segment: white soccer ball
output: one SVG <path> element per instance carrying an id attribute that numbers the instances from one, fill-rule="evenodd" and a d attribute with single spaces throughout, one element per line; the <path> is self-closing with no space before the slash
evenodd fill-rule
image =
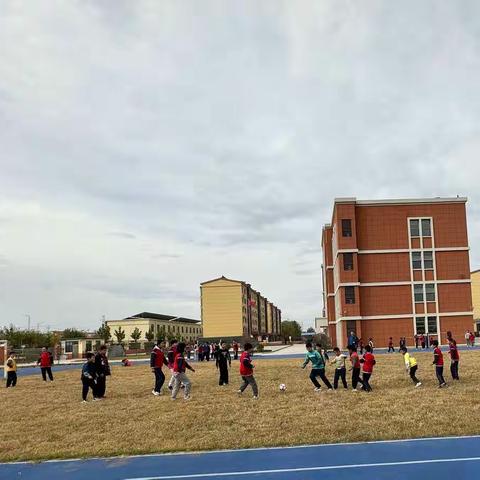
<path id="1" fill-rule="evenodd" d="M 279 385 L 280 392 L 281 391 L 286 391 L 287 388 L 285 384 L 283 383 Z"/>

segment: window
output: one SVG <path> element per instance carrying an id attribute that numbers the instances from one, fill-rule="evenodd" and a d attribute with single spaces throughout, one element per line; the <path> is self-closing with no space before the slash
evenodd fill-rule
<path id="1" fill-rule="evenodd" d="M 427 302 L 431 302 L 435 301 L 436 296 L 435 295 L 435 285 L 433 284 L 426 284 L 425 286 L 426 296 L 426 300 Z"/>
<path id="2" fill-rule="evenodd" d="M 346 288 L 345 286 L 345 300 L 346 304 L 355 304 L 355 288 L 351 286 L 347 286 Z"/>
<path id="3" fill-rule="evenodd" d="M 426 332 L 425 327 L 425 317 L 417 317 L 415 318 L 416 326 L 416 332 L 418 335 L 427 333 Z"/>
<path id="4" fill-rule="evenodd" d="M 346 271 L 350 271 L 354 269 L 353 266 L 353 254 L 351 253 L 345 253 L 343 254 L 344 266 L 344 270 Z"/>
<path id="5" fill-rule="evenodd" d="M 351 220 L 349 219 L 342 219 L 342 236 L 345 237 L 352 237 L 352 231 Z"/>
<path id="6" fill-rule="evenodd" d="M 425 237 L 431 237 L 431 223 L 430 219 L 423 219 L 421 220 L 422 232 L 422 236 Z"/>
<path id="7" fill-rule="evenodd" d="M 420 235 L 420 233 L 419 220 L 412 220 L 414 219 L 410 220 L 410 236 L 413 237 L 419 237 Z"/>
<path id="8" fill-rule="evenodd" d="M 427 270 L 432 270 L 433 268 L 433 252 L 431 251 L 424 251 L 423 253 L 424 269 Z"/>
<path id="9" fill-rule="evenodd" d="M 422 269 L 422 265 L 421 252 L 412 252 L 412 266 L 413 270 L 420 270 Z"/>
<path id="10" fill-rule="evenodd" d="M 427 320 L 428 324 L 428 333 L 437 333 L 437 317 L 435 316 L 429 316 Z"/>
<path id="11" fill-rule="evenodd" d="M 423 285 L 421 284 L 414 284 L 414 297 L 415 303 L 420 303 L 424 301 L 424 296 Z"/>
<path id="12" fill-rule="evenodd" d="M 86 350 L 87 352 L 91 352 L 92 350 L 92 341 L 88 340 L 90 341 L 86 341 Z"/>

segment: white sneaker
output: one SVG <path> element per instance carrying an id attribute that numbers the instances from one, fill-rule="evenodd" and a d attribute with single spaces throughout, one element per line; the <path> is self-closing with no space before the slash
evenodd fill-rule
<path id="1" fill-rule="evenodd" d="M 258 400 L 258 396 L 253 396 L 253 400 Z"/>
<path id="2" fill-rule="evenodd" d="M 155 396 L 159 396 L 160 394 L 160 393 L 154 390 L 152 390 L 152 394 Z"/>
<path id="3" fill-rule="evenodd" d="M 243 392 L 240 390 L 238 390 L 237 393 L 238 395 L 242 395 Z"/>
<path id="4" fill-rule="evenodd" d="M 356 388 L 351 390 L 353 391 L 352 392 L 356 393 L 360 393 L 359 392 Z"/>
<path id="5" fill-rule="evenodd" d="M 315 389 L 314 387 L 314 392 L 320 392 L 321 390 L 321 388 L 316 387 Z"/>
<path id="6" fill-rule="evenodd" d="M 184 400 L 187 401 L 191 400 L 191 396 L 189 395 L 187 396 L 186 397 L 185 395 Z"/>
<path id="7" fill-rule="evenodd" d="M 97 398 L 95 397 L 94 396 L 93 401 L 101 401 L 101 398 Z"/>
<path id="8" fill-rule="evenodd" d="M 81 403 L 83 404 L 88 403 L 86 400 L 82 400 Z"/>
<path id="9" fill-rule="evenodd" d="M 414 386 L 417 388 L 421 386 L 422 384 L 423 383 L 419 382 Z"/>

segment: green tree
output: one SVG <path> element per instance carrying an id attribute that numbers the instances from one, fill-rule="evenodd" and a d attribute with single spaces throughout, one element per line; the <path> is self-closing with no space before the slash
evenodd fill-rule
<path id="1" fill-rule="evenodd" d="M 300 339 L 302 334 L 301 327 L 298 322 L 289 320 L 285 320 L 287 321 L 282 321 L 281 328 L 282 335 L 285 341 L 288 341 L 291 336 L 291 340 L 296 340 Z"/>
<path id="2" fill-rule="evenodd" d="M 309 327 L 307 330 L 307 333 L 315 333 L 315 329 L 313 327 Z"/>
<path id="3" fill-rule="evenodd" d="M 134 343 L 138 343 L 138 341 L 141 337 L 142 333 L 138 328 L 139 327 L 135 327 L 131 334 L 131 337 L 134 341 Z"/>
<path id="4" fill-rule="evenodd" d="M 167 336 L 166 333 L 166 329 L 164 325 L 162 325 L 158 331 L 157 334 L 157 341 L 163 341 L 165 340 Z"/>
<path id="5" fill-rule="evenodd" d="M 63 330 L 62 335 L 62 339 L 75 339 L 86 338 L 86 333 L 85 331 L 74 328 L 68 328 Z"/>
<path id="6" fill-rule="evenodd" d="M 123 331 L 120 325 L 117 330 L 114 331 L 114 334 L 117 340 L 118 345 L 119 344 L 122 344 L 124 340 L 126 335 L 124 329 Z"/>
<path id="7" fill-rule="evenodd" d="M 153 330 L 148 330 L 145 335 L 145 337 L 148 342 L 152 342 L 153 341 L 155 336 Z"/>
<path id="8" fill-rule="evenodd" d="M 313 338 L 313 342 L 316 344 L 320 344 L 322 348 L 326 349 L 330 349 L 331 347 L 331 342 L 330 338 L 325 334 L 321 333 L 316 335 Z"/>
<path id="9" fill-rule="evenodd" d="M 110 327 L 105 323 L 107 322 L 103 322 L 101 327 L 98 329 L 97 333 L 99 337 L 103 339 L 104 343 L 108 343 L 110 341 L 111 337 L 111 331 Z"/>

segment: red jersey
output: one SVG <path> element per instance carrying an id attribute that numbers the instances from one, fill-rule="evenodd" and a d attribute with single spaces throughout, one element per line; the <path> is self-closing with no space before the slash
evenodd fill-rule
<path id="1" fill-rule="evenodd" d="M 156 346 L 155 346 L 151 354 L 150 364 L 151 368 L 162 368 L 164 364 L 168 364 L 168 363 L 165 358 L 165 356 L 162 350 Z"/>
<path id="2" fill-rule="evenodd" d="M 39 362 L 41 367 L 51 367 L 51 355 L 48 351 L 46 352 L 42 352 L 40 356 Z"/>
<path id="3" fill-rule="evenodd" d="M 443 354 L 440 348 L 438 347 L 437 346 L 434 350 L 434 357 L 436 360 L 435 364 L 437 365 L 435 366 L 444 366 L 444 363 Z"/>
<path id="4" fill-rule="evenodd" d="M 240 375 L 243 376 L 252 376 L 253 374 L 253 367 L 251 363 L 251 358 L 249 353 L 244 351 L 241 355 L 240 360 Z"/>
<path id="5" fill-rule="evenodd" d="M 372 373 L 373 371 L 373 367 L 375 364 L 375 358 L 373 354 L 369 352 L 366 352 L 363 356 L 363 361 L 364 359 L 363 366 L 363 372 L 368 373 Z"/>
<path id="6" fill-rule="evenodd" d="M 352 365 L 352 368 L 360 368 L 360 360 L 359 356 L 357 352 L 353 352 L 350 356 L 350 360 Z"/>
<path id="7" fill-rule="evenodd" d="M 173 366 L 173 371 L 176 373 L 184 373 L 186 370 L 186 363 L 185 359 L 182 354 L 178 353 L 179 354 L 176 354 Z"/>
<path id="8" fill-rule="evenodd" d="M 176 344 L 172 346 L 168 352 L 167 356 L 168 360 L 168 367 L 169 369 L 173 369 L 175 360 L 177 353 L 177 346 Z"/>

